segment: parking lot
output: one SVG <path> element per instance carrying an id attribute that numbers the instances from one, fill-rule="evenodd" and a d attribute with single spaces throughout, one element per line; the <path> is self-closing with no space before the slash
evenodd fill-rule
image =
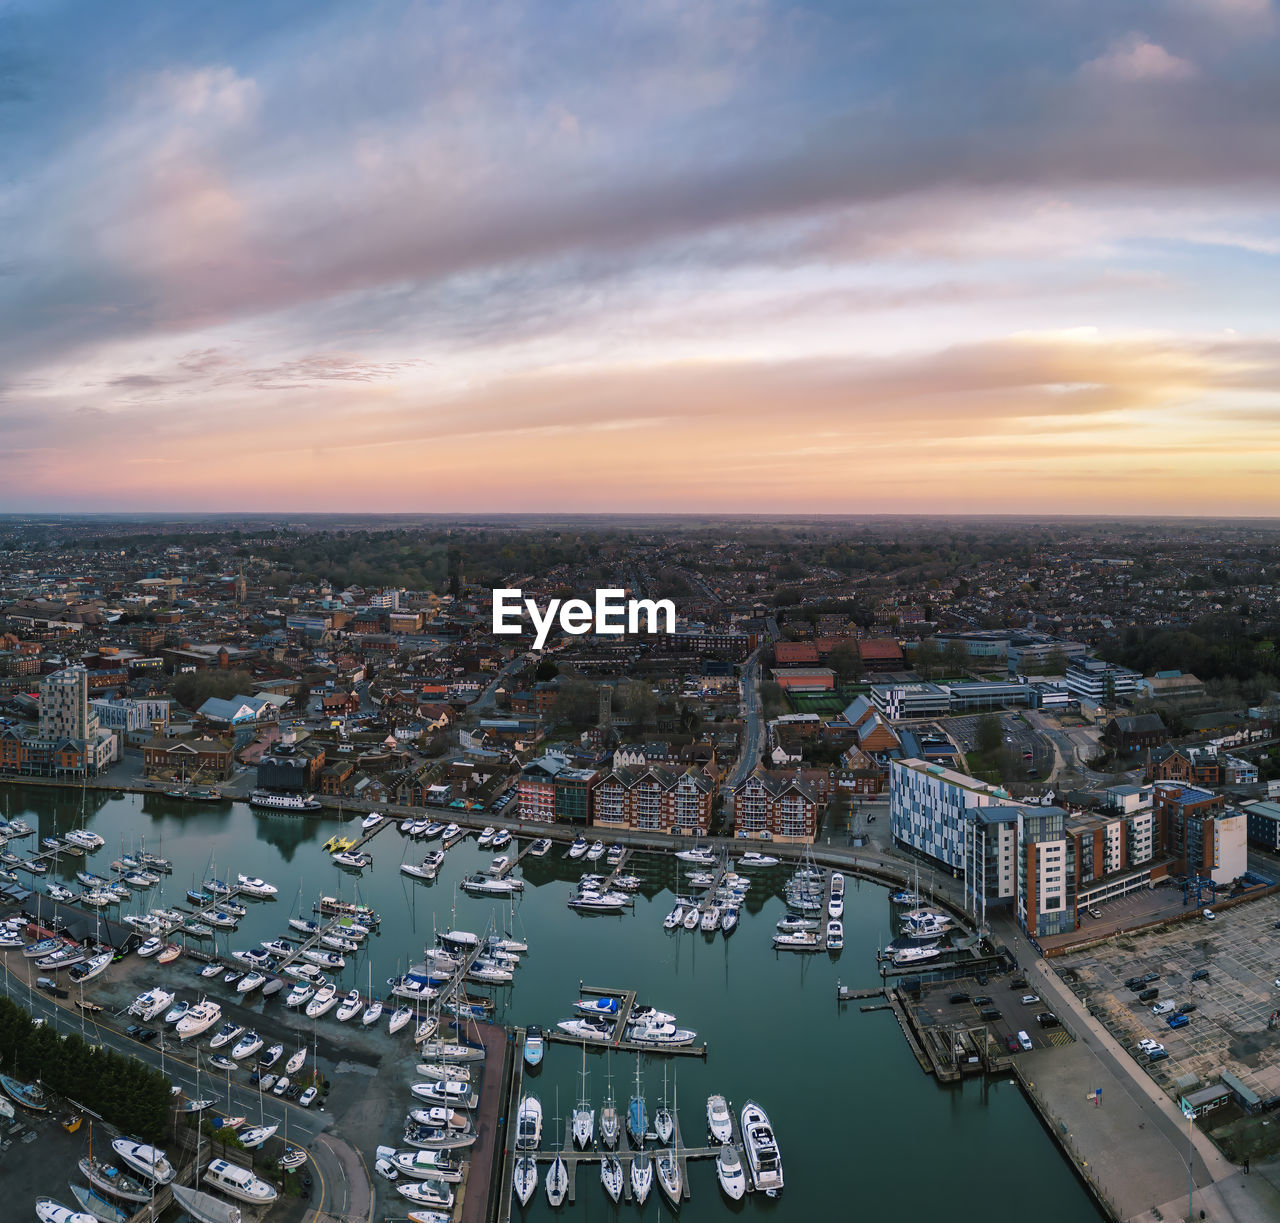
<path id="1" fill-rule="evenodd" d="M 929 985 L 913 1009 L 922 1027 L 944 1027 L 961 1026 L 967 1029 L 985 1027 L 994 1037 L 1000 1048 L 1010 1053 L 1023 1052 L 1017 1038 L 1018 1032 L 1025 1031 L 1034 1049 L 1070 1042 L 1070 1035 L 1062 1027 L 1042 1028 L 1035 1016 L 1052 1010 L 1042 1001 L 1024 1003 L 1020 1000 L 1031 993 L 1022 978 L 1005 976 L 989 977 L 985 985 L 973 977 Z M 1000 1014 L 999 1019 L 983 1019 L 982 1011 L 997 1010 Z"/>
<path id="2" fill-rule="evenodd" d="M 1005 745 L 1023 757 L 1030 772 L 1045 776 L 1053 765 L 1053 747 L 1017 713 L 994 711 L 1001 721 L 1002 733 Z M 965 715 L 944 719 L 941 724 L 966 752 L 974 747 L 979 719 L 984 715 Z M 1025 758 L 1030 751 L 1031 759 Z"/>
<path id="3" fill-rule="evenodd" d="M 1117 937 L 1114 941 L 1056 959 L 1053 964 L 1066 982 L 1165 1089 L 1216 1083 L 1224 1069 L 1236 1075 L 1264 1101 L 1280 1095 L 1280 1025 L 1271 1026 L 1273 1014 L 1280 1012 L 1280 928 L 1280 897 L 1269 897 L 1221 912 L 1213 922 L 1195 919 L 1146 934 Z M 1153 1004 L 1166 1001 L 1194 1007 L 1187 1026 L 1171 1030 L 1166 1017 L 1152 1014 Z M 1124 981 L 1152 973 L 1159 976 L 1148 985 L 1159 990 L 1158 999 L 1143 1003 Z M 1143 1038 L 1157 1040 L 1168 1050 L 1168 1059 L 1150 1063 L 1137 1047 Z M 1207 971 L 1207 978 L 1191 980 L 1197 971 Z"/>
<path id="4" fill-rule="evenodd" d="M 1170 880 L 1153 888 L 1143 888 L 1114 899 L 1097 902 L 1092 907 L 1101 915 L 1095 919 L 1090 911 L 1080 910 L 1080 928 L 1071 933 L 1041 938 L 1041 945 L 1048 950 L 1065 947 L 1114 934 L 1118 931 L 1180 915 L 1191 909 L 1198 912 L 1194 904 L 1184 905 L 1183 890 Z"/>

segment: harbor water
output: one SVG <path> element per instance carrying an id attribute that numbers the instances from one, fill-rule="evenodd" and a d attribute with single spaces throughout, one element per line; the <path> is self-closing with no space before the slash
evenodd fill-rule
<path id="1" fill-rule="evenodd" d="M 889 936 L 889 904 L 883 887 L 851 880 L 846 895 L 844 950 L 839 957 L 774 952 L 769 943 L 783 904 L 784 867 L 743 872 L 754 881 L 732 936 L 662 929 L 682 871 L 672 855 L 635 854 L 625 868 L 645 880 L 633 908 L 622 916 L 577 914 L 564 904 L 581 874 L 607 866 L 565 860 L 563 844 L 518 866 L 527 886 L 514 903 L 462 893 L 455 883 L 492 862 L 471 837 L 448 852 L 435 883 L 423 884 L 397 869 L 440 843 L 408 842 L 392 824 L 365 846 L 375 863 L 359 875 L 336 868 L 322 845 L 335 832 L 359 836 L 360 817 L 263 813 L 238 802 L 188 803 L 158 795 L 124 795 L 5 785 L 0 800 L 6 818 L 25 818 L 38 834 L 13 846 L 21 853 L 35 851 L 39 839 L 84 826 L 106 838 L 106 847 L 87 858 L 60 858 L 34 887 L 56 878 L 74 888 L 77 868 L 108 874 L 111 859 L 141 845 L 175 863 L 162 888 L 108 914 L 187 904 L 184 893 L 210 871 L 232 883 L 237 873 L 264 877 L 280 889 L 275 901 L 243 900 L 249 910 L 236 932 L 217 934 L 219 953 L 284 934 L 289 916 L 307 915 L 321 892 L 372 905 L 383 917 L 380 931 L 337 978 L 344 988 L 359 987 L 385 997 L 387 979 L 416 962 L 437 929 L 508 930 L 530 945 L 512 986 L 494 991 L 497 1022 L 548 1028 L 571 1016 L 580 985 L 637 990 L 637 1000 L 673 1013 L 707 1045 L 707 1057 L 646 1057 L 639 1066 L 650 1118 L 662 1102 L 664 1072 L 687 1146 L 704 1146 L 707 1094 L 725 1094 L 736 1112 L 749 1097 L 768 1111 L 782 1150 L 787 1188 L 777 1201 L 756 1193 L 733 1205 L 719 1192 L 712 1160 L 689 1162 L 691 1197 L 680 1210 L 683 1218 L 702 1220 L 738 1214 L 784 1219 L 921 1217 L 1018 1223 L 1033 1212 L 1039 1223 L 1074 1223 L 1102 1217 L 1012 1080 L 975 1080 L 944 1088 L 919 1070 L 890 1012 L 860 1013 L 857 1004 L 837 1004 L 836 980 L 855 988 L 878 986 L 875 951 Z M 579 1168 L 575 1204 L 552 1211 L 542 1191 L 512 1216 L 580 1220 L 670 1215 L 656 1185 L 645 1207 L 610 1204 L 592 1164 Z M 541 1099 L 548 1123 L 543 1145 L 554 1145 L 557 1099 L 562 1128 L 579 1095 L 579 1047 L 552 1043 L 542 1065 L 525 1082 Z M 587 1095 L 599 1111 L 609 1071 L 620 1112 L 635 1088 L 637 1057 L 589 1050 Z M 189 964 L 174 963 L 174 982 L 194 994 Z M 390 1112 L 383 1143 L 397 1144 L 400 1112 Z M 208 938 L 191 945 L 214 949 Z"/>

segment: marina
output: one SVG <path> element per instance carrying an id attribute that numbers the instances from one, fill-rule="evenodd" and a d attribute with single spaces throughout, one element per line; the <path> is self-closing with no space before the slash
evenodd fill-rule
<path id="1" fill-rule="evenodd" d="M 846 945 L 840 955 L 794 956 L 773 952 L 768 935 L 786 910 L 781 893 L 790 868 L 755 869 L 741 911 L 743 925 L 730 939 L 719 933 L 662 930 L 662 918 L 689 875 L 670 855 L 632 851 L 610 871 L 626 869 L 642 881 L 624 914 L 582 917 L 563 905 L 565 894 L 594 863 L 529 853 L 530 834 L 506 849 L 527 887 L 516 899 L 467 896 L 453 886 L 492 859 L 460 828 L 434 884 L 428 889 L 400 876 L 396 854 L 385 853 L 357 882 L 333 869 L 322 844 L 336 834 L 351 836 L 360 823 L 330 812 L 286 819 L 237 804 L 184 804 L 158 796 L 100 797 L 87 816 L 111 845 L 136 843 L 143 836 L 174 860 L 174 873 L 131 905 L 143 911 L 172 904 L 166 893 L 205 879 L 211 854 L 230 881 L 250 869 L 279 888 L 276 900 L 242 899 L 247 914 L 169 966 L 131 956 L 85 988 L 113 1010 L 160 984 L 189 1000 L 205 992 L 235 1021 L 288 1050 L 315 1046 L 318 1067 L 332 1086 L 326 1108 L 338 1133 L 370 1156 L 381 1145 L 402 1146 L 396 1100 L 405 1112 L 417 1104 L 407 1087 L 415 1079 L 415 1023 L 388 1036 L 390 1009 L 385 983 L 422 959 L 422 949 L 444 930 L 492 931 L 528 944 L 521 966 L 509 983 L 467 988 L 492 1000 L 492 1025 L 478 1026 L 494 1044 L 477 1080 L 476 1140 L 465 1153 L 469 1168 L 453 1208 L 455 1220 L 507 1219 L 511 1101 L 530 1089 L 542 1098 L 548 1119 L 538 1162 L 538 1197 L 509 1215 L 586 1219 L 608 1200 L 600 1183 L 598 1151 L 573 1151 L 567 1116 L 586 1050 L 594 1106 L 599 1107 L 607 1072 L 624 1107 L 638 1060 L 653 1110 L 662 1090 L 662 1066 L 678 1075 L 677 1153 L 682 1199 L 706 1218 L 728 1209 L 717 1181 L 715 1148 L 702 1136 L 702 1101 L 716 1092 L 733 1101 L 734 1141 L 740 1147 L 739 1106 L 748 1099 L 760 1100 L 775 1125 L 786 1160 L 788 1210 L 808 1213 L 834 1208 L 838 1197 L 822 1168 L 849 1139 L 861 1157 L 891 1166 L 900 1157 L 881 1127 L 853 1118 L 851 1134 L 840 1138 L 813 1125 L 810 1108 L 830 1109 L 842 1093 L 874 1092 L 932 1136 L 938 1167 L 961 1175 L 962 1157 L 947 1140 L 955 1124 L 1005 1149 L 1024 1152 L 1008 1173 L 1015 1192 L 1037 1192 L 1046 1177 L 1064 1208 L 1044 1217 L 1064 1223 L 1090 1217 L 1093 1207 L 1039 1128 L 1025 1125 L 1029 1111 L 1017 1087 L 998 1079 L 965 1077 L 950 1087 L 924 1075 L 895 1023 L 856 1008 L 818 1005 L 835 994 L 838 982 L 879 1002 L 884 987 L 875 958 L 889 931 L 889 908 L 883 887 L 849 880 L 845 902 Z M 316 1021 L 284 1007 L 282 997 L 242 996 L 220 979 L 206 983 L 194 975 L 203 955 L 234 965 L 231 951 L 280 938 L 296 949 L 315 944 L 289 932 L 288 917 L 312 917 L 313 898 L 323 892 L 381 914 L 382 922 L 345 964 L 329 974 L 340 997 L 353 989 L 376 996 L 389 1008 L 373 1028 L 337 1023 L 332 1012 Z M 619 1035 L 638 999 L 677 1015 L 697 1035 L 696 1056 L 667 1057 L 688 1048 L 593 1044 L 555 1038 L 557 1020 L 575 1012 L 575 1000 L 617 998 Z M 786 1068 L 756 1054 L 762 1042 L 801 1023 L 813 1049 L 838 1050 L 834 1057 L 808 1056 L 798 1069 L 817 1072 L 815 1083 L 798 1097 Z M 32 788 L 10 815 L 26 810 L 41 836 L 84 819 L 78 801 Z M 541 1184 L 562 1130 L 569 1174 L 564 1205 L 550 1208 Z M 377 1117 L 364 1114 L 365 1076 L 332 1075 L 337 1065 L 354 1059 L 372 1074 L 389 1104 Z M 540 1024 L 548 1040 L 545 1059 L 535 1069 L 520 1054 L 526 1024 Z M 403 1198 L 374 1175 L 371 1183 L 386 1216 L 403 1215 Z M 871 1208 L 893 1209 L 890 1187 L 868 1180 L 859 1190 Z M 308 1111 L 273 1098 L 265 1112 L 308 1121 Z M 239 1100 L 246 1071 L 230 1071 L 230 1092 Z M 64 1010 L 67 1030 L 80 1030 L 82 1011 Z M 630 1190 L 630 1156 L 621 1150 L 624 1196 Z M 559 1131 L 551 1122 L 557 1088 L 564 1108 Z M 400 839 L 388 820 L 374 834 Z M 252 1093 L 239 1110 L 258 1116 Z M 251 846 L 251 857 L 237 862 L 236 846 Z M 628 965 L 623 980 L 609 966 Z"/>

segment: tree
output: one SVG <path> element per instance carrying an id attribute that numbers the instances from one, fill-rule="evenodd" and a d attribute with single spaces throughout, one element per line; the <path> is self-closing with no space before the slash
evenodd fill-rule
<path id="1" fill-rule="evenodd" d="M 249 693 L 253 678 L 249 672 L 241 670 L 228 671 L 207 669 L 181 675 L 174 683 L 172 690 L 174 697 L 187 709 L 196 710 L 210 697 L 226 699 L 237 695 Z"/>
<path id="2" fill-rule="evenodd" d="M 843 642 L 831 649 L 828 661 L 831 668 L 835 671 L 838 682 L 842 684 L 856 681 L 862 678 L 864 670 L 860 652 L 855 644 Z"/>
<path id="3" fill-rule="evenodd" d="M 927 679 L 931 677 L 939 669 L 942 658 L 942 652 L 936 642 L 931 639 L 923 639 L 912 653 L 912 666 L 916 671 Z"/>
<path id="4" fill-rule="evenodd" d="M 582 678 L 574 677 L 562 684 L 557 694 L 554 706 L 554 716 L 559 721 L 565 722 L 576 728 L 585 728 L 594 722 L 598 709 L 596 685 Z"/>
<path id="5" fill-rule="evenodd" d="M 994 714 L 985 714 L 978 719 L 975 735 L 975 745 L 980 753 L 990 753 L 996 751 L 1001 745 L 1003 741 L 1003 735 L 1000 719 Z"/>
<path id="6" fill-rule="evenodd" d="M 552 679 L 561 673 L 559 668 L 551 658 L 544 658 L 538 662 L 534 672 L 534 679 L 538 682 L 544 682 Z"/>
<path id="7" fill-rule="evenodd" d="M 630 718 L 642 729 L 652 725 L 656 718 L 658 707 L 658 699 L 650 686 L 638 680 L 631 680 L 622 692 L 622 702 L 626 715 Z"/>

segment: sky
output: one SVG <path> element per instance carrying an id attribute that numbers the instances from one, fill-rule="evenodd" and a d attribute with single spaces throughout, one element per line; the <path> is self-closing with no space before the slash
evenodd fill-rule
<path id="1" fill-rule="evenodd" d="M 1280 14 L 1273 0 L 873 0 L 785 3 L 762 0 L 437 0 L 421 3 L 225 0 L 216 5 L 0 0 L 0 510 L 615 511 L 1280 515 Z"/>

